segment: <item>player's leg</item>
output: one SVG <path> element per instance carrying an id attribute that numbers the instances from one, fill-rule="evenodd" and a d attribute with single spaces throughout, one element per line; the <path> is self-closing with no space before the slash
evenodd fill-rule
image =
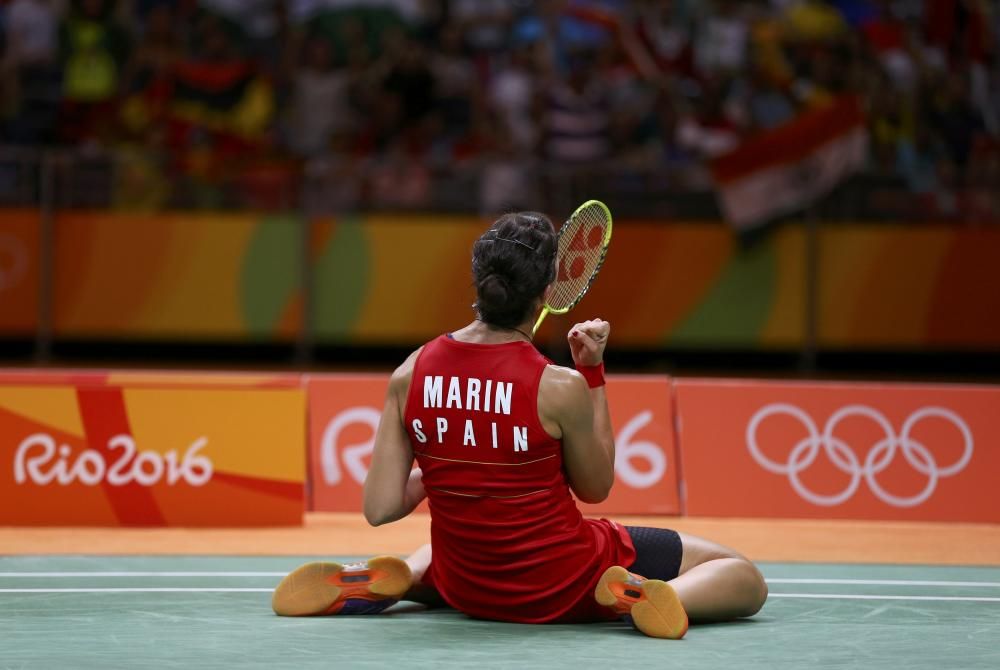
<path id="1" fill-rule="evenodd" d="M 761 609 L 767 597 L 768 591 L 764 578 L 755 565 L 736 551 L 705 539 L 684 533 L 679 533 L 683 549 L 681 565 L 678 576 L 668 582 L 677 593 L 690 619 L 697 622 L 721 621 L 754 615 Z"/>
<path id="2" fill-rule="evenodd" d="M 401 599 L 420 603 L 432 607 L 446 606 L 445 602 L 436 589 L 422 581 L 424 576 L 431 563 L 432 551 L 430 544 L 425 544 L 404 560 L 411 570 L 412 582 L 410 587 Z"/>
<path id="3" fill-rule="evenodd" d="M 628 527 L 636 552 L 636 560 L 627 570 L 620 566 L 609 568 L 602 577 L 595 591 L 598 602 L 614 609 L 643 632 L 651 636 L 678 639 L 686 632 L 689 618 L 698 621 L 717 621 L 752 615 L 758 611 L 767 597 L 766 583 L 754 565 L 735 551 L 704 539 L 666 529 Z"/>
<path id="4" fill-rule="evenodd" d="M 441 604 L 441 599 L 435 590 L 421 581 L 430 564 L 430 545 L 424 545 L 406 560 L 391 556 L 379 556 L 368 560 L 346 565 L 332 562 L 317 562 L 303 565 L 286 576 L 275 589 L 272 599 L 272 607 L 277 614 L 285 616 L 305 616 L 342 614 L 371 614 L 380 612 L 401 600 L 411 600 L 432 606 Z"/>

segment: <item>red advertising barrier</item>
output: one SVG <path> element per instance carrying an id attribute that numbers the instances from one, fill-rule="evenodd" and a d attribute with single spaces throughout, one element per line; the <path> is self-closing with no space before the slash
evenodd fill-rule
<path id="1" fill-rule="evenodd" d="M 360 512 L 362 492 L 388 380 L 387 375 L 318 375 L 136 371 L 0 371 L 0 461 L 0 525 L 254 526 L 302 523 L 307 473 L 310 483 L 309 510 Z M 993 493 L 1000 488 L 1000 387 L 696 380 L 611 376 L 607 388 L 617 446 L 616 483 L 607 502 L 580 506 L 588 514 L 680 514 L 681 473 L 687 514 L 702 516 L 812 517 L 868 519 L 1000 522 L 1000 507 Z"/>
<path id="2" fill-rule="evenodd" d="M 698 516 L 802 517 L 898 520 L 1000 522 L 1000 508 L 996 493 L 1000 488 L 1000 388 L 970 386 L 760 382 L 677 380 L 675 386 L 687 514 Z"/>
<path id="3" fill-rule="evenodd" d="M 300 389 L 225 388 L 175 385 L 159 389 L 150 383 L 137 387 L 103 384 L 21 384 L 0 379 L 0 460 L 7 465 L 0 469 L 0 525 L 217 526 L 301 525 L 304 510 L 305 444 L 305 397 Z M 38 382 L 46 375 L 35 373 Z"/>
<path id="4" fill-rule="evenodd" d="M 612 376 L 608 379 L 607 392 L 616 445 L 615 482 L 608 500 L 596 505 L 579 504 L 585 514 L 640 514 L 675 515 L 680 513 L 679 480 L 677 450 L 674 433 L 671 397 L 671 380 L 666 377 L 640 376 Z"/>
<path id="5" fill-rule="evenodd" d="M 388 382 L 386 375 L 327 375 L 310 377 L 307 382 L 309 403 L 311 510 L 359 512 L 362 506 L 362 491 Z M 670 380 L 665 377 L 611 377 L 608 381 L 608 396 L 617 443 L 616 482 L 609 499 L 598 505 L 581 505 L 586 513 L 679 514 L 678 481 L 670 406 Z"/>

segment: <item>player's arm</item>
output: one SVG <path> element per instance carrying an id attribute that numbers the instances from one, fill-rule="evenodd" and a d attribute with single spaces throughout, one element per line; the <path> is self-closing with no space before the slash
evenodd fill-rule
<path id="1" fill-rule="evenodd" d="M 578 371 L 550 365 L 543 374 L 539 409 L 543 424 L 550 432 L 563 440 L 563 458 L 571 488 L 580 500 L 587 503 L 601 502 L 607 497 L 614 481 L 615 446 L 604 385 L 589 389 L 587 382 Z M 600 365 L 610 328 L 606 321 L 594 320 L 575 325 L 568 335 L 574 359 L 578 366 Z"/>
<path id="2" fill-rule="evenodd" d="M 364 514 L 367 521 L 374 527 L 406 517 L 426 496 L 422 485 L 420 468 L 412 469 L 414 456 L 410 442 L 403 423 L 403 413 L 417 351 L 392 374 L 382 414 L 376 434 L 371 464 L 364 486 Z"/>

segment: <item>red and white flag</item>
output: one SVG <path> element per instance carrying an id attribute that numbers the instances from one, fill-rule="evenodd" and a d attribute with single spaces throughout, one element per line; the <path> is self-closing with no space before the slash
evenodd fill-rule
<path id="1" fill-rule="evenodd" d="M 750 138 L 733 151 L 716 159 L 711 166 L 721 208 L 726 219 L 738 230 L 752 229 L 776 217 L 798 211 L 826 195 L 845 178 L 861 168 L 867 159 L 868 139 L 864 113 L 857 98 L 853 96 L 844 96 L 823 107 L 803 113 L 788 123 Z"/>

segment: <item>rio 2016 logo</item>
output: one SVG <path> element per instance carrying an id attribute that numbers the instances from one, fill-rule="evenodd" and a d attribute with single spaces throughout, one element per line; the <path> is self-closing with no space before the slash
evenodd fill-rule
<path id="1" fill-rule="evenodd" d="M 345 409 L 330 420 L 322 434 L 320 449 L 320 460 L 324 483 L 336 487 L 344 478 L 341 468 L 341 459 L 352 480 L 362 486 L 368 473 L 365 460 L 373 451 L 376 432 L 381 414 L 375 407 L 362 406 Z M 653 421 L 653 412 L 645 409 L 628 420 L 616 435 L 616 451 L 615 470 L 617 478 L 633 489 L 647 489 L 661 482 L 668 468 L 668 461 L 663 447 L 650 441 L 636 439 L 636 435 Z M 366 425 L 370 432 L 368 439 L 356 443 L 340 445 L 341 434 L 349 427 L 357 424 Z M 645 462 L 646 467 L 638 469 L 635 465 L 636 461 Z"/>
<path id="2" fill-rule="evenodd" d="M 63 486 L 78 482 L 87 486 L 96 486 L 105 482 L 113 486 L 123 486 L 134 483 L 144 486 L 153 486 L 165 478 L 168 485 L 173 486 L 182 481 L 193 487 L 205 486 L 211 479 L 214 471 L 212 462 L 206 455 L 198 453 L 209 443 L 206 437 L 197 438 L 180 458 L 176 449 L 163 454 L 151 451 L 137 451 L 135 441 L 130 435 L 122 434 L 112 437 L 108 443 L 108 450 L 121 452 L 109 466 L 101 452 L 91 449 L 84 450 L 74 460 L 72 449 L 67 445 L 58 445 L 53 437 L 44 433 L 36 433 L 25 438 L 19 445 L 15 455 L 14 468 L 15 482 L 20 485 L 30 482 L 42 486 L 55 482 Z"/>

